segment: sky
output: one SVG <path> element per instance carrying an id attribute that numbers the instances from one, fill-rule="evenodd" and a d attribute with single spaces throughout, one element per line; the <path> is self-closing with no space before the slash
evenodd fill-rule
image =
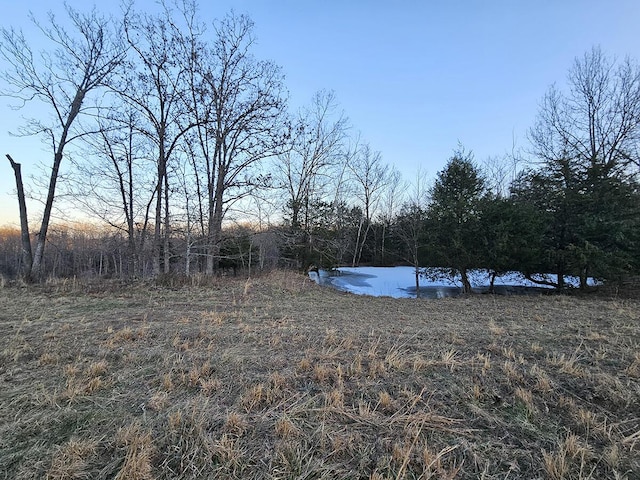
<path id="1" fill-rule="evenodd" d="M 541 99 L 553 83 L 562 88 L 574 60 L 597 45 L 610 57 L 640 59 L 640 3 L 636 0 L 400 0 L 392 1 L 367 0 L 200 0 L 202 20 L 208 23 L 231 10 L 249 15 L 255 23 L 255 57 L 271 60 L 282 67 L 293 110 L 309 102 L 314 93 L 322 89 L 333 90 L 354 131 L 410 182 L 419 171 L 432 178 L 442 169 L 459 144 L 472 151 L 478 163 L 489 157 L 502 157 L 515 149 L 528 150 L 527 131 L 534 123 Z M 20 225 L 13 172 L 5 156 L 6 152 L 23 165 L 25 180 L 36 172 L 35 164 L 50 162 L 51 154 L 43 150 L 40 140 L 19 138 L 8 135 L 30 114 L 28 105 L 20 111 L 11 110 L 8 99 L 0 97 L 0 224 Z M 48 10 L 60 11 L 63 2 L 52 0 L 4 1 L 0 25 L 24 30 L 36 51 L 41 46 L 28 18 L 29 11 L 42 20 Z M 68 0 L 68 4 L 82 11 L 91 6 L 86 0 Z M 116 1 L 99 3 L 98 11 L 118 10 Z M 136 5 L 141 10 L 155 6 L 152 0 L 137 0 Z M 39 204 L 29 205 L 32 220 L 39 215 Z"/>

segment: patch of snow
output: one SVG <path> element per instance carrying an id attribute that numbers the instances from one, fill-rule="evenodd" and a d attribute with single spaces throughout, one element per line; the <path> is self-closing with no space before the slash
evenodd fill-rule
<path id="1" fill-rule="evenodd" d="M 339 290 L 364 295 L 404 298 L 415 297 L 415 268 L 408 266 L 398 267 L 342 267 L 333 272 L 319 271 L 310 273 L 311 278 L 323 285 L 329 285 Z M 419 280 L 420 286 L 420 296 L 437 298 L 454 295 L 460 292 L 462 285 L 460 277 L 433 276 L 428 279 L 421 275 Z M 521 274 L 517 272 L 510 272 L 496 277 L 493 285 L 507 290 L 511 287 L 523 289 L 552 288 L 552 287 L 537 284 L 527 279 Z M 484 270 L 475 270 L 470 272 L 469 277 L 474 289 L 486 289 L 490 283 L 490 275 Z M 565 277 L 566 284 L 578 287 L 579 283 L 578 277 Z M 537 278 L 555 279 L 550 275 L 541 275 Z M 597 283 L 592 279 L 588 280 L 591 285 Z"/>

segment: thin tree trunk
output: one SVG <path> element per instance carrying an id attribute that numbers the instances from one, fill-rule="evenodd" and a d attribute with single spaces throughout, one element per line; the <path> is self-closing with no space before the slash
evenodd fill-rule
<path id="1" fill-rule="evenodd" d="M 564 278 L 564 266 L 560 266 L 558 267 L 557 278 L 557 289 L 559 290 L 563 290 L 565 285 Z"/>
<path id="2" fill-rule="evenodd" d="M 463 285 L 463 290 L 464 294 L 471 293 L 472 289 L 471 284 L 468 277 L 468 273 L 466 268 L 461 268 L 460 271 L 462 281 Z"/>
<path id="3" fill-rule="evenodd" d="M 360 247 L 360 238 L 362 235 L 362 226 L 364 223 L 364 217 L 360 217 L 360 222 L 358 226 L 358 234 L 356 237 L 356 244 L 354 249 L 353 250 L 353 259 L 351 262 L 351 267 L 355 267 L 358 260 L 358 251 Z"/>
<path id="4" fill-rule="evenodd" d="M 381 261 L 382 265 L 386 265 L 385 255 L 385 251 L 386 231 L 386 222 L 384 222 L 382 226 L 381 250 Z"/>
<path id="5" fill-rule="evenodd" d="M 164 265 L 163 271 L 165 275 L 170 273 L 170 259 L 171 261 L 170 242 L 171 229 L 170 220 L 169 201 L 169 197 L 168 176 L 165 169 L 164 183 L 165 207 L 164 232 L 164 239 L 163 243 L 164 257 L 163 261 Z"/>
<path id="6" fill-rule="evenodd" d="M 190 275 L 190 268 L 191 246 L 191 240 L 189 230 L 189 224 L 188 222 L 187 231 L 186 251 L 185 253 L 186 257 L 185 262 L 185 274 L 188 278 Z"/>
<path id="7" fill-rule="evenodd" d="M 156 188 L 156 204 L 155 219 L 154 234 L 153 257 L 153 275 L 156 276 L 160 274 L 161 268 L 161 261 L 162 239 L 161 235 L 162 213 L 162 189 L 164 172 L 163 174 L 163 167 L 159 162 L 158 169 L 158 176 Z"/>
<path id="8" fill-rule="evenodd" d="M 367 225 L 363 234 L 362 237 L 358 251 L 357 261 L 356 262 L 358 266 L 361 262 L 361 258 L 364 247 L 366 242 L 368 238 L 368 234 L 371 228 L 371 222 L 367 220 Z M 375 250 L 374 253 L 375 255 Z"/>

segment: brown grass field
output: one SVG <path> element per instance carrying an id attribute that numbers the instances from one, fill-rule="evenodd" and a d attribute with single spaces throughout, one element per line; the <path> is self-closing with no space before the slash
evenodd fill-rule
<path id="1" fill-rule="evenodd" d="M 207 286 L 178 287 L 82 285 L 72 281 L 36 287 L 0 287 L 0 479 L 152 479 L 156 478 L 365 479 L 640 479 L 640 303 L 634 300 L 574 296 L 506 297 L 483 295 L 437 300 L 373 298 L 345 294 L 319 287 L 301 275 L 279 272 L 251 280 L 219 279 Z"/>

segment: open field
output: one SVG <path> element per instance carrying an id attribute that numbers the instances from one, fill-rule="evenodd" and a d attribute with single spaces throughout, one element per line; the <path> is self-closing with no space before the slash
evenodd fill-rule
<path id="1" fill-rule="evenodd" d="M 0 478 L 24 479 L 283 478 L 360 478 L 563 479 L 640 478 L 640 303 L 630 300 L 564 297 L 496 297 L 484 295 L 438 300 L 393 299 L 356 296 L 318 287 L 303 276 L 282 272 L 251 280 L 220 279 L 206 288 L 114 287 L 97 289 L 71 283 L 25 288 L 0 288 Z"/>

